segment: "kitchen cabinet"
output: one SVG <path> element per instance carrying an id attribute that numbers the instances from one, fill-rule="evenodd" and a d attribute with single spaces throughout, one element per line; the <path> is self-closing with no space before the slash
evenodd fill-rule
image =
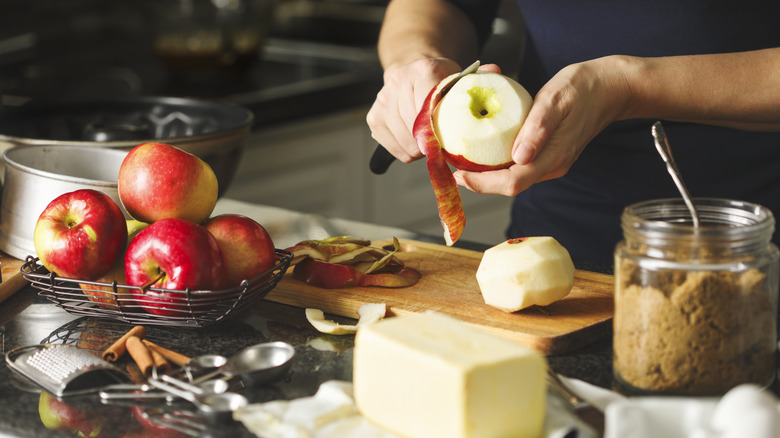
<path id="1" fill-rule="evenodd" d="M 405 166 L 395 162 L 384 175 L 374 175 L 368 168 L 369 159 L 376 145 L 365 122 L 366 107 L 356 109 L 259 129 L 252 134 L 232 184 L 225 196 L 243 201 L 286 208 L 297 211 L 370 222 L 378 224 L 399 227 L 426 234 L 441 235 L 442 231 L 424 159 Z M 502 241 L 509 217 L 510 197 L 476 194 L 463 189 L 462 193 L 467 220 L 466 228 L 462 239 L 492 245 Z"/>

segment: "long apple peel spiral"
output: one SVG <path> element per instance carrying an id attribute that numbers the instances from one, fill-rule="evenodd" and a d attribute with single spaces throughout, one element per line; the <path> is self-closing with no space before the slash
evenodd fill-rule
<path id="1" fill-rule="evenodd" d="M 413 127 L 413 134 L 421 151 L 427 158 L 427 166 L 437 203 L 438 211 L 444 230 L 444 238 L 447 246 L 453 245 L 461 236 L 465 227 L 465 216 L 458 186 L 453 175 L 450 170 L 439 141 L 436 136 L 432 117 L 434 110 L 447 90 L 461 77 L 460 72 L 447 77 L 438 83 L 427 95 L 422 107 L 415 120 Z"/>

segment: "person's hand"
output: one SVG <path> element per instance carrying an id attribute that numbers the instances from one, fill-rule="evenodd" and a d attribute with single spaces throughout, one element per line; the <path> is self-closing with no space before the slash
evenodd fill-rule
<path id="1" fill-rule="evenodd" d="M 587 144 L 602 130 L 620 117 L 627 103 L 629 91 L 616 57 L 607 57 L 568 66 L 555 75 L 537 94 L 531 109 L 514 143 L 512 154 L 515 164 L 506 169 L 477 173 L 458 170 L 454 173 L 458 184 L 478 193 L 490 193 L 514 196 L 537 182 L 564 176 Z"/>
<path id="2" fill-rule="evenodd" d="M 367 115 L 367 121 L 373 138 L 399 160 L 408 163 L 423 156 L 412 134 L 412 127 L 425 98 L 433 87 L 443 78 L 462 69 L 457 63 L 445 58 L 425 58 L 403 65 L 387 67 L 384 74 L 384 84 Z"/>

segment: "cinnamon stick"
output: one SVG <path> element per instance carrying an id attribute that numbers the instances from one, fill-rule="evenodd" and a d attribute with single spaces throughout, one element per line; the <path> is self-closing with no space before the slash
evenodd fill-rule
<path id="1" fill-rule="evenodd" d="M 151 353 L 154 365 L 156 368 L 158 373 L 165 373 L 170 369 L 170 365 L 166 358 L 158 352 L 152 349 L 147 348 Z"/>
<path id="2" fill-rule="evenodd" d="M 182 366 L 186 364 L 190 359 L 190 358 L 182 354 L 168 349 L 164 347 L 158 345 L 148 340 L 142 338 L 142 342 L 151 350 L 158 353 L 170 362 L 178 366 Z"/>
<path id="3" fill-rule="evenodd" d="M 131 379 L 134 383 L 139 384 L 146 382 L 147 379 L 141 373 L 137 366 L 135 366 L 133 362 L 128 362 L 125 367 L 126 372 L 127 372 Z"/>
<path id="4" fill-rule="evenodd" d="M 151 374 L 152 369 L 155 364 L 151 351 L 141 342 L 140 337 L 132 336 L 127 338 L 125 344 L 127 351 L 133 359 L 143 375 L 147 377 Z"/>
<path id="5" fill-rule="evenodd" d="M 143 338 L 146 334 L 146 330 L 144 326 L 135 326 L 116 341 L 101 354 L 101 357 L 108 362 L 116 362 L 126 351 L 126 341 L 131 337 Z"/>

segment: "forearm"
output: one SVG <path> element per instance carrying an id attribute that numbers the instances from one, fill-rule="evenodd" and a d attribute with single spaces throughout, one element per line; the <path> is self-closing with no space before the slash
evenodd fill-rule
<path id="1" fill-rule="evenodd" d="M 780 47 L 750 52 L 658 58 L 615 57 L 625 78 L 628 94 L 625 110 L 621 118 L 652 118 L 717 125 L 749 130 L 780 131 Z"/>
<path id="2" fill-rule="evenodd" d="M 378 45 L 380 60 L 384 68 L 401 65 L 423 58 L 446 58 L 454 60 L 462 66 L 469 65 L 478 54 L 478 46 L 476 34 L 471 22 L 458 8 L 444 0 L 394 0 L 388 5 Z"/>

